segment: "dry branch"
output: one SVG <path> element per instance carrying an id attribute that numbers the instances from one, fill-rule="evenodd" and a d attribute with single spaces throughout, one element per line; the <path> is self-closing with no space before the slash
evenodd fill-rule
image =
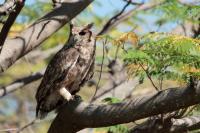
<path id="1" fill-rule="evenodd" d="M 99 31 L 98 35 L 102 35 L 105 31 L 106 32 L 107 29 L 109 29 L 109 26 L 116 21 L 117 21 L 118 17 L 123 14 L 127 7 L 131 4 L 131 0 L 129 0 L 119 13 L 118 13 L 108 20 L 108 21 L 104 26 L 100 32 Z"/>
<path id="2" fill-rule="evenodd" d="M 120 61 L 116 60 L 111 60 L 109 64 L 108 63 L 109 72 L 107 77 L 109 77 L 109 79 L 103 86 L 99 88 L 97 93 L 95 97 L 94 97 L 92 102 L 101 101 L 104 99 L 108 97 L 116 97 L 120 99 L 124 99 L 131 94 L 133 90 L 139 83 L 139 79 L 137 78 L 127 80 L 128 76 L 125 69 L 123 65 Z M 123 92 L 121 91 L 123 88 Z"/>
<path id="3" fill-rule="evenodd" d="M 7 37 L 8 33 L 9 32 L 11 27 L 14 23 L 17 17 L 22 9 L 24 5 L 24 0 L 18 1 L 20 0 L 17 0 L 15 3 L 16 5 L 14 9 L 12 9 L 16 11 L 13 11 L 10 13 L 8 18 L 3 26 L 3 27 L 0 33 L 0 52 L 1 50 L 1 49 Z"/>
<path id="4" fill-rule="evenodd" d="M 195 130 L 200 128 L 200 116 L 188 116 L 183 118 L 177 119 L 171 118 L 173 119 L 168 119 L 167 121 L 163 121 L 160 119 L 147 120 L 147 121 L 137 126 L 132 128 L 130 131 L 130 133 L 153 133 L 151 132 L 160 133 L 158 132 L 167 133 L 183 133 L 189 131 Z"/>
<path id="5" fill-rule="evenodd" d="M 123 11 L 124 7 L 126 10 L 126 5 L 125 5 L 121 12 L 120 12 L 108 20 L 105 25 L 104 25 L 102 29 L 98 34 L 99 35 L 103 34 L 107 32 L 114 27 L 115 27 L 122 22 L 128 19 L 135 13 L 138 11 L 145 10 L 143 11 L 151 9 L 164 3 L 165 2 L 161 1 L 157 3 L 151 3 L 151 2 L 144 4 L 142 4 L 138 6 L 137 7 L 130 10 L 131 11 L 124 12 L 124 9 Z"/>
<path id="6" fill-rule="evenodd" d="M 10 93 L 15 91 L 21 87 L 22 87 L 41 78 L 43 76 L 44 72 L 44 70 L 40 72 L 37 72 L 26 77 L 24 77 L 15 81 L 7 86 L 3 87 L 0 87 L 0 98 Z"/>
<path id="7" fill-rule="evenodd" d="M 133 5 L 141 5 L 145 3 L 142 3 L 134 2 L 131 0 L 122 0 L 125 2 L 129 2 Z"/>

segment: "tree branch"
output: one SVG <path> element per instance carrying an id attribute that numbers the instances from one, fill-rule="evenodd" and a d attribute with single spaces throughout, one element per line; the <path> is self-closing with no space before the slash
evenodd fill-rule
<path id="1" fill-rule="evenodd" d="M 127 95 L 131 94 L 133 90 L 139 83 L 139 79 L 137 78 L 131 79 L 127 81 L 128 76 L 125 69 L 123 65 L 120 61 L 116 60 L 111 60 L 108 64 L 109 71 L 108 76 L 109 80 L 100 88 L 99 88 L 97 93 L 95 97 L 94 97 L 92 102 L 100 101 L 108 97 L 112 97 L 112 96 L 116 97 L 120 99 L 123 99 L 127 97 Z M 123 92 L 120 91 L 123 89 Z M 115 93 L 112 93 L 113 92 Z"/>
<path id="2" fill-rule="evenodd" d="M 165 2 L 161 1 L 157 3 L 153 3 L 153 5 L 150 1 L 150 3 L 142 4 L 138 6 L 135 8 L 134 8 L 127 12 L 123 12 L 125 11 L 123 9 L 122 11 L 111 18 L 109 19 L 103 27 L 102 30 L 97 34 L 99 35 L 103 34 L 107 32 L 111 29 L 119 24 L 124 21 L 128 19 L 135 13 L 138 11 L 144 10 L 148 10 L 155 7 L 160 5 L 164 3 Z"/>
<path id="3" fill-rule="evenodd" d="M 168 133 L 182 133 L 187 131 L 191 131 L 194 130 L 199 129 L 200 125 L 200 116 L 189 116 L 187 117 L 186 117 L 178 119 L 174 119 L 174 118 L 163 121 L 160 119 L 147 120 L 147 121 L 137 126 L 132 128 L 130 131 L 130 133 L 150 133 L 154 132 L 159 133 L 157 132 Z"/>
<path id="4" fill-rule="evenodd" d="M 193 1 L 191 2 L 183 0 L 178 0 L 178 2 L 184 5 L 188 6 L 192 6 L 199 5 L 200 4 L 200 0 Z"/>
<path id="5" fill-rule="evenodd" d="M 118 18 L 126 9 L 131 3 L 131 0 L 127 1 L 127 2 L 125 6 L 124 6 L 120 12 L 115 15 L 110 19 L 108 21 L 104 26 L 100 32 L 99 31 L 98 35 L 102 35 L 109 27 L 112 23 L 116 21 Z"/>
<path id="6" fill-rule="evenodd" d="M 12 11 L 9 16 L 4 25 L 3 26 L 3 27 L 0 33 L 0 52 L 1 54 L 1 49 L 7 37 L 8 33 L 9 32 L 11 27 L 14 23 L 16 19 L 24 5 L 24 0 L 17 0 L 16 3 L 16 7 L 13 9 L 16 11 Z"/>
<path id="7" fill-rule="evenodd" d="M 44 69 L 43 71 L 35 73 L 26 77 L 24 77 L 15 81 L 9 85 L 4 87 L 0 87 L 0 98 L 6 95 L 7 94 L 8 94 L 15 91 L 19 88 L 25 86 L 25 85 L 30 83 L 39 79 L 43 76 L 44 72 Z"/>
<path id="8" fill-rule="evenodd" d="M 145 3 L 139 3 L 131 1 L 130 2 L 132 5 L 141 5 Z M 123 0 L 124 2 L 128 2 L 130 1 L 128 0 Z"/>
<path id="9" fill-rule="evenodd" d="M 7 0 L 3 3 L 5 4 L 0 5 L 0 17 L 2 15 L 6 15 L 11 12 L 12 12 L 16 5 L 16 1 L 12 0 Z"/>
<path id="10" fill-rule="evenodd" d="M 170 130 L 174 132 L 178 132 L 189 131 L 195 130 L 200 128 L 200 116 L 190 116 L 188 117 L 187 117 L 179 119 L 172 119 L 172 122 L 173 124 Z"/>
<path id="11" fill-rule="evenodd" d="M 87 128 L 103 127 L 108 126 L 130 122 L 151 116 L 169 112 L 173 111 L 193 105 L 200 103 L 200 81 L 196 88 L 191 86 L 184 88 L 171 88 L 160 92 L 145 96 L 143 96 L 133 99 L 124 101 L 124 102 L 107 105 L 97 105 L 84 103 L 83 101 L 77 100 L 68 103 L 61 107 L 57 116 L 54 120 L 48 132 L 49 133 L 65 133 L 63 132 L 71 133 L 76 132 L 82 129 Z"/>
<path id="12" fill-rule="evenodd" d="M 33 49 L 38 46 L 48 38 L 54 33 L 62 27 L 73 18 L 77 15 L 90 4 L 93 0 L 83 0 L 85 1 L 79 0 L 75 2 L 71 1 L 72 2 L 66 2 L 69 0 L 65 0 L 60 7 L 54 9 L 43 17 L 39 19 L 34 23 L 22 32 L 21 33 L 20 35 L 13 39 L 6 39 L 5 43 L 2 49 L 0 56 L 0 72 L 4 71 L 13 64 L 20 58 L 29 52 Z"/>

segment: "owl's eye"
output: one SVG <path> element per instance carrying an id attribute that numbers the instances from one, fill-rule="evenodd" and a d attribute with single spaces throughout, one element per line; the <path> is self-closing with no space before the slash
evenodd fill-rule
<path id="1" fill-rule="evenodd" d="M 87 33 L 84 31 L 83 31 L 79 32 L 80 37 L 81 36 L 83 36 Z"/>

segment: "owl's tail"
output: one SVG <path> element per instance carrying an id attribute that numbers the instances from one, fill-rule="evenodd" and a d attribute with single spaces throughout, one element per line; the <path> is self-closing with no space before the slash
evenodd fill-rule
<path id="1" fill-rule="evenodd" d="M 40 119 L 44 119 L 47 115 L 48 113 L 52 111 L 58 107 L 63 104 L 64 100 L 63 102 L 63 99 L 54 99 L 54 100 L 53 102 L 48 101 L 50 100 L 43 100 L 39 101 L 36 107 L 36 118 Z"/>
<path id="2" fill-rule="evenodd" d="M 38 104 L 36 108 L 36 119 L 44 119 L 47 115 L 49 111 L 41 110 L 40 108 L 40 104 Z"/>

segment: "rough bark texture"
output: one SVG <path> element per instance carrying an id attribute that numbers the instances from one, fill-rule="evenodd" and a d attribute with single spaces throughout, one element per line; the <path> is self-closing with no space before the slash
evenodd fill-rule
<path id="1" fill-rule="evenodd" d="M 50 12 L 41 18 L 39 19 L 26 29 L 18 36 L 13 39 L 6 39 L 5 43 L 2 49 L 0 56 L 0 72 L 4 71 L 13 64 L 17 60 L 29 52 L 33 49 L 38 46 L 63 26 L 78 14 L 90 4 L 93 0 L 76 0 L 76 2 L 73 2 L 73 0 L 70 1 L 72 2 L 66 2 L 69 0 L 65 0 L 60 7 L 54 9 Z"/>
<path id="2" fill-rule="evenodd" d="M 57 116 L 52 123 L 48 133 L 71 133 L 76 132 L 84 128 L 104 127 L 118 124 L 132 122 L 139 119 L 146 118 L 146 117 L 156 115 L 173 111 L 193 105 L 200 103 L 200 88 L 198 84 L 198 87 L 175 88 L 170 88 L 166 90 L 157 93 L 139 97 L 119 103 L 108 105 L 103 105 L 87 104 L 82 101 L 78 100 L 73 101 L 61 107 Z"/>
<path id="3" fill-rule="evenodd" d="M 178 119 L 174 119 L 174 118 L 163 121 L 159 118 L 159 119 L 148 120 L 145 122 L 137 126 L 136 126 L 130 130 L 130 133 L 163 133 L 187 133 L 187 131 L 191 131 L 197 129 L 199 129 L 200 123 L 200 116 L 191 116 L 187 117 Z"/>

